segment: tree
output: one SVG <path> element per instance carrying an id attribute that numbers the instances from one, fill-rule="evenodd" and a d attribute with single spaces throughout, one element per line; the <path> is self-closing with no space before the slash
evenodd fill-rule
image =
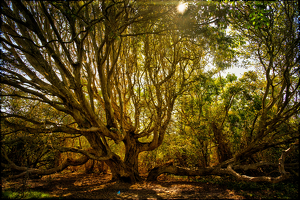
<path id="1" fill-rule="evenodd" d="M 297 33 L 297 2 L 293 2 L 293 6 L 286 2 L 272 3 L 263 4 L 260 2 L 254 4 L 250 3 L 229 4 L 230 15 L 226 17 L 233 29 L 238 31 L 243 39 L 249 43 L 244 45 L 251 54 L 251 58 L 259 60 L 258 64 L 264 75 L 265 81 L 259 80 L 255 73 L 248 73 L 238 82 L 228 85 L 219 96 L 219 85 L 214 83 L 216 90 L 214 106 L 207 105 L 210 111 L 207 116 L 211 126 L 218 149 L 220 163 L 216 166 L 194 170 L 190 170 L 174 166 L 170 163 L 164 166 L 154 168 L 149 175 L 150 180 L 156 179 L 157 176 L 163 173 L 169 173 L 181 175 L 199 176 L 213 174 L 230 174 L 242 180 L 253 181 L 262 181 L 277 182 L 285 179 L 289 177 L 284 168 L 284 161 L 287 153 L 295 149 L 299 144 L 299 114 L 300 105 L 299 98 L 299 37 Z M 279 160 L 279 175 L 275 177 L 266 176 L 254 177 L 239 174 L 238 170 L 257 169 L 262 166 L 277 166 L 278 164 L 262 162 L 256 163 L 249 163 L 249 159 L 258 152 L 283 145 L 284 145 L 290 144 L 291 147 L 284 151 Z M 239 122 L 242 130 L 239 137 L 244 137 L 246 141 L 236 149 L 230 142 L 229 138 L 225 138 L 224 129 L 228 123 L 229 126 L 227 132 L 232 136 L 236 135 L 234 130 L 231 127 L 238 116 L 234 111 L 235 102 L 238 97 L 243 100 L 248 100 L 237 107 L 240 109 L 246 109 L 238 115 L 245 117 Z M 200 126 L 196 126 L 204 122 L 202 121 L 196 125 L 190 120 L 185 125 L 190 126 L 201 134 Z M 205 96 L 199 92 L 200 107 L 198 111 L 203 113 L 201 101 Z M 194 119 L 190 110 L 184 109 L 187 113 L 184 115 Z M 258 84 L 255 92 L 251 88 L 254 84 Z M 245 103 L 251 106 L 249 110 L 244 108 Z M 202 119 L 205 119 L 205 114 L 201 113 Z M 237 141 L 233 136 L 230 141 Z M 191 94 L 190 101 L 195 100 Z M 205 136 L 210 137 L 207 131 Z M 219 82 L 224 82 L 221 77 Z M 189 104 L 186 100 L 183 104 Z M 247 125 L 243 127 L 243 122 Z"/>
<path id="2" fill-rule="evenodd" d="M 261 4 L 255 5 L 246 5 L 244 10 L 237 12 L 245 18 L 244 22 L 236 22 L 236 26 L 240 28 L 242 33 L 250 39 L 256 39 L 251 41 L 249 47 L 255 49 L 255 57 L 259 59 L 260 66 L 264 73 L 266 82 L 264 87 L 264 91 L 261 100 L 261 110 L 258 112 L 251 128 L 251 134 L 256 133 L 251 140 L 251 145 L 242 153 L 238 156 L 245 156 L 246 151 L 251 152 L 254 147 L 255 150 L 258 141 L 261 141 L 272 134 L 272 139 L 284 136 L 277 130 L 280 126 L 290 120 L 294 121 L 296 126 L 285 134 L 297 133 L 297 115 L 300 105 L 297 99 L 299 84 L 299 65 L 298 67 L 299 56 L 298 52 L 299 48 L 299 39 L 297 35 L 297 25 L 294 20 L 297 15 L 296 9 L 288 3 L 280 2 L 281 3 L 266 5 Z M 249 24 L 245 23 L 247 19 L 251 22 L 250 17 L 256 14 L 255 8 L 262 9 L 266 15 L 263 19 L 267 21 L 266 26 L 259 29 L 255 20 L 249 28 Z M 281 27 L 278 23 L 286 23 L 286 30 Z M 260 17 L 257 21 L 263 21 Z"/>
<path id="3" fill-rule="evenodd" d="M 3 141 L 8 145 L 9 135 L 16 135 L 20 132 L 25 132 L 31 137 L 39 138 L 42 134 L 52 138 L 71 136 L 75 137 L 84 136 L 90 144 L 90 148 L 84 149 L 60 146 L 50 140 L 46 146 L 56 149 L 62 152 L 73 152 L 82 154 L 81 158 L 75 159 L 69 158 L 60 165 L 53 168 L 29 168 L 17 165 L 8 156 L 3 147 L 2 153 L 7 162 L 1 165 L 21 171 L 23 176 L 26 171 L 35 174 L 48 174 L 62 170 L 71 165 L 82 165 L 90 159 L 101 161 L 105 161 L 112 171 L 113 179 L 132 182 L 140 180 L 138 172 L 138 154 L 144 151 L 150 151 L 158 147 L 162 144 L 167 127 L 170 121 L 176 98 L 186 89 L 195 70 L 200 66 L 198 62 L 201 52 L 176 21 L 180 17 L 176 10 L 176 5 L 167 6 L 157 6 L 141 2 L 126 1 L 44 2 L 37 2 L 5 1 L 1 3 L 2 9 L 2 57 L 5 65 L 1 67 L 1 82 L 4 86 L 1 95 L 7 99 L 16 98 L 24 101 L 22 112 L 13 112 L 7 107 L 3 107 L 1 117 L 5 126 L 10 127 L 10 131 L 4 134 Z M 117 144 L 121 143 L 125 144 L 125 154 L 123 159 L 110 148 L 111 141 Z M 28 115 L 31 103 L 39 103 L 43 115 Z M 197 22 L 199 26 L 211 23 L 204 17 Z M 144 137 L 151 137 L 151 141 L 143 142 L 139 141 Z M 183 15 L 192 26 L 192 19 Z M 53 117 L 53 113 L 62 117 Z"/>

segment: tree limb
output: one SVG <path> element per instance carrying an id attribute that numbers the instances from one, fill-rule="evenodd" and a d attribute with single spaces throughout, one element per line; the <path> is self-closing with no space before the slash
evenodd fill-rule
<path id="1" fill-rule="evenodd" d="M 296 149 L 299 144 L 299 140 L 291 145 L 291 147 L 286 150 L 284 150 L 280 158 L 278 163 L 280 175 L 277 177 L 264 176 L 254 177 L 239 174 L 234 170 L 239 169 L 247 170 L 252 169 L 256 169 L 260 166 L 275 165 L 272 163 L 268 163 L 262 162 L 249 165 L 234 165 L 233 159 L 230 159 L 214 167 L 203 168 L 195 170 L 192 170 L 187 168 L 183 168 L 178 166 L 174 166 L 174 161 L 166 163 L 161 166 L 156 167 L 151 170 L 148 176 L 147 181 L 155 181 L 159 175 L 166 173 L 171 174 L 185 176 L 195 176 L 218 175 L 223 175 L 227 174 L 235 177 L 240 180 L 252 182 L 265 182 L 276 183 L 284 180 L 290 177 L 289 173 L 284 170 L 284 161 L 287 155 L 292 151 Z M 227 164 L 227 167 L 221 167 Z"/>

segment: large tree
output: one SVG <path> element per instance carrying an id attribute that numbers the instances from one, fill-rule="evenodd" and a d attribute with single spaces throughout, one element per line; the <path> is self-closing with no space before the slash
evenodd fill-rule
<path id="1" fill-rule="evenodd" d="M 196 18 L 190 19 L 177 12 L 175 4 L 158 6 L 140 1 L 135 1 L 123 1 L 38 2 L 8 1 L 1 2 L 2 12 L 2 29 L 3 33 L 1 37 L 3 65 L 1 69 L 2 97 L 6 103 L 1 111 L 4 125 L 7 129 L 2 140 L 3 144 L 2 154 L 6 161 L 3 165 L 25 173 L 48 174 L 62 170 L 71 165 L 80 165 L 90 159 L 104 161 L 109 165 L 114 179 L 134 182 L 140 180 L 138 172 L 138 156 L 140 152 L 153 150 L 162 144 L 167 127 L 170 121 L 176 98 L 187 88 L 194 72 L 200 65 L 199 61 L 203 55 L 203 51 L 197 47 L 199 41 L 188 36 L 187 27 L 209 24 L 212 18 Z M 30 138 L 52 138 L 42 147 L 56 149 L 62 152 L 70 151 L 82 154 L 78 159 L 69 158 L 54 168 L 30 168 L 18 165 L 8 156 L 4 147 L 17 141 Z M 64 135 L 70 137 L 84 136 L 90 144 L 90 149 L 81 149 L 61 146 L 55 141 Z M 111 150 L 110 141 L 117 143 L 124 143 L 125 147 L 124 159 Z M 11 102 L 23 105 L 18 109 L 12 109 Z M 139 142 L 142 137 L 151 137 L 150 142 Z M 34 104 L 38 104 L 39 112 L 36 112 L 37 108 Z"/>

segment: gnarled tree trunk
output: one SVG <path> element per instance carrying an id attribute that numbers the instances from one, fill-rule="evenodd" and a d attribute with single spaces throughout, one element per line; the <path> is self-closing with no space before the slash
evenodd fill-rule
<path id="1" fill-rule="evenodd" d="M 141 179 L 137 170 L 136 169 L 135 171 L 136 167 L 122 161 L 120 157 L 118 155 L 114 155 L 112 159 L 107 160 L 106 163 L 110 168 L 112 173 L 112 180 L 118 180 L 122 182 L 134 183 L 140 181 Z M 136 161 L 138 160 L 137 157 L 135 158 L 130 158 L 132 159 L 136 159 Z"/>

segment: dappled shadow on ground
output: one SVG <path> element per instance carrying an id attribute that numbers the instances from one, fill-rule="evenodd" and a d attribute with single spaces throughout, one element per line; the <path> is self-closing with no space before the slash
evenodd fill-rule
<path id="1" fill-rule="evenodd" d="M 243 197 L 238 195 L 233 191 L 227 189 L 214 184 L 207 183 L 191 182 L 187 180 L 183 181 L 174 180 L 150 182 L 143 181 L 143 182 L 132 184 L 116 182 L 111 181 L 111 174 L 104 175 L 100 174 L 66 173 L 68 174 L 57 174 L 45 176 L 41 179 L 31 180 L 27 181 L 28 189 L 39 191 L 51 194 L 52 197 L 72 199 L 76 198 L 85 199 L 162 199 L 176 198 L 181 199 L 196 199 L 194 198 L 203 199 L 242 199 Z M 17 189 L 21 182 L 19 179 L 20 182 L 11 182 L 4 184 L 2 189 Z"/>

